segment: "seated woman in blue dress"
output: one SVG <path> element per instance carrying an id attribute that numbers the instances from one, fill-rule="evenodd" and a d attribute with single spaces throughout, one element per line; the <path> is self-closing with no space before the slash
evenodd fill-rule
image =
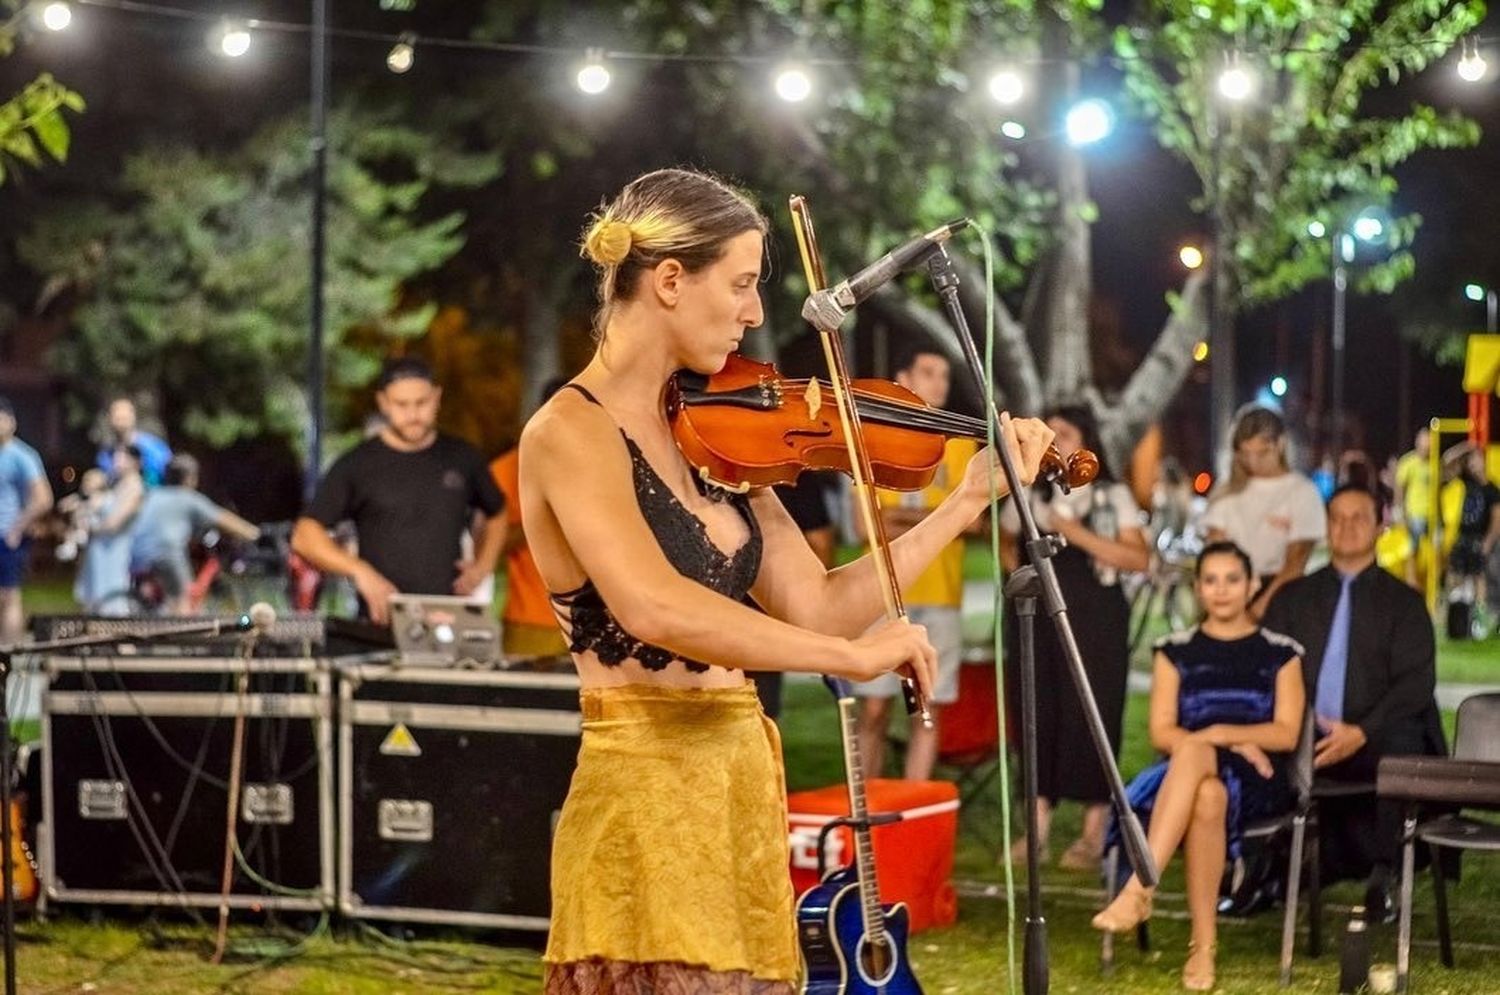
<path id="1" fill-rule="evenodd" d="M 1247 822 L 1289 810 L 1293 801 L 1288 769 L 1301 727 L 1305 704 L 1299 645 L 1287 637 L 1260 628 L 1247 610 L 1256 586 L 1247 554 L 1232 542 L 1222 541 L 1206 545 L 1198 560 L 1196 590 L 1205 616 L 1198 627 L 1163 638 L 1155 647 L 1149 728 L 1152 745 L 1168 757 L 1137 775 L 1127 790 L 1131 805 L 1148 826 L 1147 840 L 1158 867 L 1164 870 L 1180 844 L 1185 850 L 1187 899 L 1192 937 L 1181 980 L 1189 991 L 1213 989 L 1217 902 L 1227 855 L 1237 855 L 1240 829 Z M 1096 929 L 1126 932 L 1151 915 L 1153 891 L 1132 875 L 1115 900 L 1092 920 Z"/>

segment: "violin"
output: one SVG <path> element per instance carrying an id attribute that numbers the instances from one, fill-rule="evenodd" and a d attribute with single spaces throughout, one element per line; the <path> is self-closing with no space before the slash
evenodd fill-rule
<path id="1" fill-rule="evenodd" d="M 681 451 L 705 482 L 740 493 L 754 487 L 793 483 L 804 469 L 831 469 L 851 473 L 845 427 L 827 380 L 787 378 L 773 366 L 735 353 L 720 371 L 709 376 L 680 370 L 668 384 L 667 408 L 673 434 Z M 931 407 L 913 392 L 893 382 L 870 378 L 850 380 L 851 393 L 867 446 L 872 480 L 879 487 L 900 491 L 917 491 L 932 483 L 949 438 L 988 439 L 988 424 L 983 420 Z M 1065 490 L 1092 482 L 1100 462 L 1092 451 L 1078 450 L 1065 459 L 1053 445 L 1043 457 L 1040 475 Z"/>

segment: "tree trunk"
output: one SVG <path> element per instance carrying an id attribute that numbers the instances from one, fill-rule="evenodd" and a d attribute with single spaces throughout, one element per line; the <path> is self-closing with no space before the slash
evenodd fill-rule
<path id="1" fill-rule="evenodd" d="M 525 294 L 525 315 L 522 327 L 521 345 L 523 369 L 523 395 L 521 399 L 521 423 L 539 404 L 542 387 L 561 373 L 560 343 L 561 335 L 561 303 L 570 283 L 564 266 L 551 280 L 527 282 Z"/>
<path id="2" fill-rule="evenodd" d="M 1043 383 L 1046 403 L 1053 404 L 1080 399 L 1093 383 L 1088 309 L 1091 295 L 1091 259 L 1088 184 L 1083 156 L 1067 142 L 1054 142 L 1057 207 L 1056 241 L 1044 306 L 1039 308 L 1042 326 L 1032 331 L 1041 335 L 1045 348 Z M 1079 87 L 1079 66 L 1071 59 L 1070 26 L 1054 19 L 1044 31 L 1045 54 L 1056 61 L 1058 71 L 1049 75 L 1055 82 L 1056 108 L 1060 110 L 1075 101 Z"/>
<path id="3" fill-rule="evenodd" d="M 1086 392 L 1091 405 L 1100 417 L 1100 428 L 1107 459 L 1112 467 L 1128 467 L 1132 451 L 1149 426 L 1158 419 L 1180 388 L 1192 364 L 1192 348 L 1206 333 L 1206 276 L 1200 272 L 1192 275 L 1184 286 L 1181 298 L 1155 342 L 1133 374 L 1119 397 L 1109 404 L 1090 387 Z"/>

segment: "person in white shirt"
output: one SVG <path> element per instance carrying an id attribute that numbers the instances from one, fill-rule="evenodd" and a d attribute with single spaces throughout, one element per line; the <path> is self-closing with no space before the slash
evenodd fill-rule
<path id="1" fill-rule="evenodd" d="M 1257 620 L 1276 591 L 1290 581 L 1302 576 L 1313 548 L 1326 532 L 1326 513 L 1316 486 L 1307 477 L 1289 470 L 1285 425 L 1280 415 L 1267 408 L 1252 405 L 1241 409 L 1235 420 L 1231 440 L 1233 460 L 1230 478 L 1213 496 L 1203 520 L 1209 542 L 1225 539 L 1235 542 L 1249 554 L 1260 586 L 1249 607 Z"/>

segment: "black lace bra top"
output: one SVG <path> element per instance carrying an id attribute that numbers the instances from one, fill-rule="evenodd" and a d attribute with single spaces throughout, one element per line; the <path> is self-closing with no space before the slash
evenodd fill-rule
<path id="1" fill-rule="evenodd" d="M 743 600 L 758 574 L 763 547 L 762 536 L 747 495 L 734 494 L 699 484 L 700 490 L 711 498 L 731 502 L 747 523 L 750 537 L 731 555 L 726 555 L 711 539 L 703 522 L 678 500 L 630 437 L 620 429 L 632 461 L 633 481 L 639 507 L 666 558 L 681 574 L 733 600 Z M 663 671 L 678 655 L 669 650 L 641 641 L 623 629 L 601 597 L 591 579 L 574 590 L 550 595 L 555 612 L 575 654 L 593 650 L 602 664 L 616 666 L 633 657 L 649 670 Z M 689 672 L 706 672 L 709 665 L 682 657 Z M 596 405 L 600 402 L 581 385 L 566 384 Z"/>

